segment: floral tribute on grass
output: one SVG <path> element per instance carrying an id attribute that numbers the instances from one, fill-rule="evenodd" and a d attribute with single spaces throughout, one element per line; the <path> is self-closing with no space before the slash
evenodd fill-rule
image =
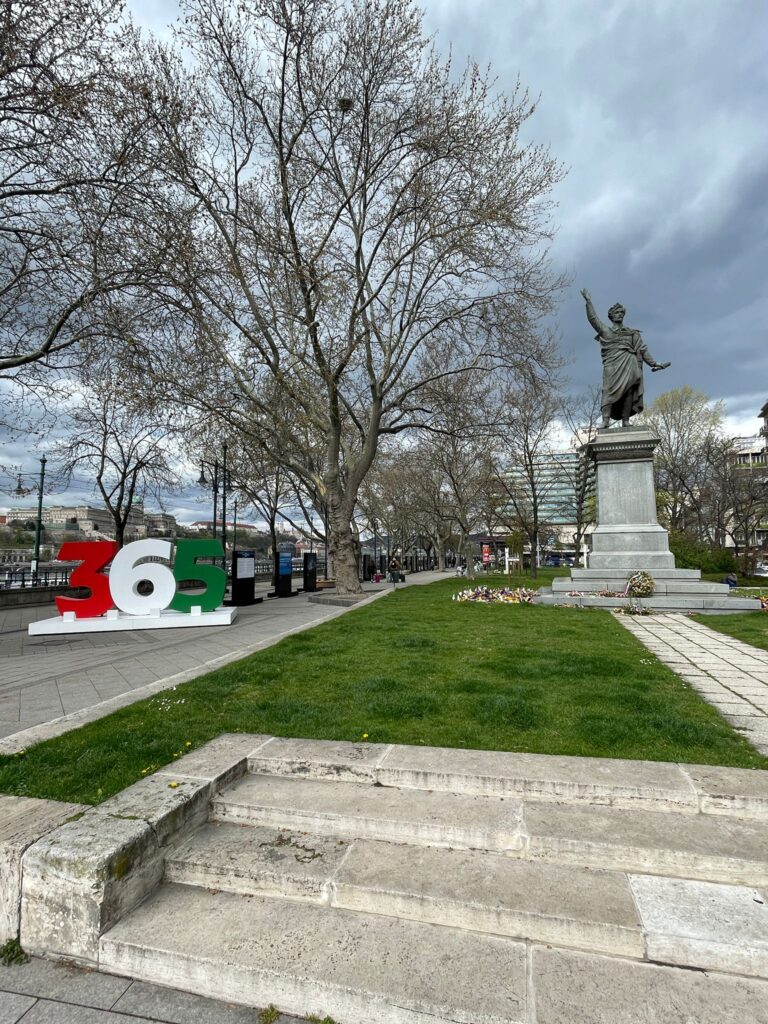
<path id="1" fill-rule="evenodd" d="M 480 586 L 466 589 L 453 595 L 453 600 L 463 602 L 494 603 L 524 604 L 532 603 L 536 595 L 535 591 L 524 588 L 493 588 L 486 586 Z"/>

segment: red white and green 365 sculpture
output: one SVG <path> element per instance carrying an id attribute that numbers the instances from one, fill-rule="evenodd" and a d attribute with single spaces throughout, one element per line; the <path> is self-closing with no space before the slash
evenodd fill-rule
<path id="1" fill-rule="evenodd" d="M 175 546 L 175 557 L 171 540 L 148 539 L 129 543 L 120 550 L 113 540 L 65 542 L 56 556 L 59 561 L 80 561 L 69 577 L 69 586 L 89 589 L 87 597 L 60 596 L 55 599 L 60 615 L 30 624 L 28 631 L 30 635 L 166 628 L 230 624 L 236 616 L 236 609 L 222 607 L 226 586 L 226 573 L 219 566 L 197 561 L 202 558 L 224 558 L 221 542 L 210 539 L 179 539 Z M 179 584 L 198 581 L 197 593 L 179 590 Z M 108 575 L 102 570 L 111 562 Z M 199 583 L 205 588 L 201 593 Z"/>

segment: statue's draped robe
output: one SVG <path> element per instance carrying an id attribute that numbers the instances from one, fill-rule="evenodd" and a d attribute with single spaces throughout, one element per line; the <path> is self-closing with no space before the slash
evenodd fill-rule
<path id="1" fill-rule="evenodd" d="M 602 395 L 601 406 L 605 411 L 609 407 L 611 418 L 618 420 L 628 415 L 633 416 L 643 411 L 643 361 L 653 366 L 654 362 L 642 340 L 640 332 L 631 328 L 622 327 L 618 328 L 604 328 L 595 338 L 600 342 L 603 367 Z M 630 399 L 629 407 L 625 404 L 628 395 Z"/>
<path id="2" fill-rule="evenodd" d="M 601 409 L 614 420 L 621 420 L 640 413 L 643 409 L 643 362 L 655 367 L 655 361 L 646 347 L 638 330 L 629 327 L 609 325 L 602 322 L 597 315 L 591 300 L 587 297 L 586 308 L 587 318 L 597 333 L 595 337 L 600 344 L 603 366 L 603 375 Z"/>

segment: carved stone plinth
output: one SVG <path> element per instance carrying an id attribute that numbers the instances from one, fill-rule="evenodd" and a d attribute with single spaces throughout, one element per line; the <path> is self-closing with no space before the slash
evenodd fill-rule
<path id="1" fill-rule="evenodd" d="M 595 462 L 597 499 L 597 525 L 592 535 L 592 551 L 589 562 L 591 569 L 652 569 L 674 568 L 674 557 L 669 548 L 667 531 L 658 523 L 653 472 L 653 452 L 660 440 L 646 427 L 623 427 L 619 429 L 598 430 L 596 439 L 588 445 L 588 455 Z"/>

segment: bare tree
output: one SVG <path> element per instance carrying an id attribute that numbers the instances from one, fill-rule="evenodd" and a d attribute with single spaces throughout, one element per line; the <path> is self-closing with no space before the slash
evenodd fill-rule
<path id="1" fill-rule="evenodd" d="M 768 466 L 764 460 L 756 463 L 740 461 L 738 448 L 732 439 L 722 439 L 717 447 L 716 455 L 708 463 L 716 493 L 724 496 L 723 504 L 727 507 L 724 523 L 724 530 L 733 542 L 736 558 L 741 557 L 744 571 L 752 569 L 752 550 L 756 545 L 757 530 L 768 521 Z"/>
<path id="2" fill-rule="evenodd" d="M 6 391 L 18 400 L 42 389 L 42 396 L 65 372 L 81 366 L 112 341 L 125 342 L 124 301 L 134 302 L 144 283 L 152 278 L 162 243 L 155 236 L 148 247 L 146 226 L 135 231 L 137 156 L 142 133 L 136 118 L 123 119 L 122 98 L 116 87 L 124 57 L 125 30 L 121 22 L 122 0 L 4 0 L 0 7 L 0 377 L 22 387 Z"/>
<path id="3" fill-rule="evenodd" d="M 145 413 L 132 408 L 118 386 L 107 384 L 100 393 L 90 392 L 83 395 L 83 403 L 70 412 L 69 433 L 61 440 L 58 452 L 64 474 L 71 476 L 76 472 L 92 475 L 95 489 L 100 495 L 114 522 L 115 538 L 122 548 L 127 527 L 136 504 L 151 493 L 162 503 L 163 496 L 178 485 L 178 478 L 169 455 L 170 430 L 166 424 L 148 419 Z"/>
<path id="4" fill-rule="evenodd" d="M 167 260 L 167 298 L 187 324 L 158 351 L 156 337 L 145 353 L 144 369 L 158 379 L 172 372 L 176 397 L 227 418 L 232 430 L 256 435 L 283 454 L 286 466 L 326 504 L 338 588 L 351 594 L 359 590 L 352 521 L 360 487 L 373 462 L 380 438 L 430 422 L 424 386 L 469 367 L 484 372 L 531 357 L 532 322 L 549 310 L 554 284 L 543 250 L 548 233 L 548 193 L 562 172 L 543 146 L 523 142 L 520 131 L 536 106 L 521 88 L 510 97 L 494 95 L 491 77 L 472 64 L 459 76 L 423 36 L 421 15 L 410 0 L 290 0 L 232 5 L 228 0 L 183 0 L 179 35 L 187 49 L 183 56 L 162 45 L 137 50 L 125 99 L 140 124 L 151 118 L 156 138 L 147 162 L 148 216 L 175 229 L 174 250 Z M 308 428 L 322 446 L 322 459 L 306 461 L 301 439 Z"/>
<path id="5" fill-rule="evenodd" d="M 642 415 L 641 420 L 655 431 L 660 439 L 654 458 L 657 492 L 662 505 L 661 513 L 671 531 L 688 534 L 702 540 L 708 539 L 709 531 L 702 495 L 708 489 L 713 460 L 720 461 L 724 407 L 722 402 L 714 402 L 705 394 L 686 385 L 661 394 Z"/>

